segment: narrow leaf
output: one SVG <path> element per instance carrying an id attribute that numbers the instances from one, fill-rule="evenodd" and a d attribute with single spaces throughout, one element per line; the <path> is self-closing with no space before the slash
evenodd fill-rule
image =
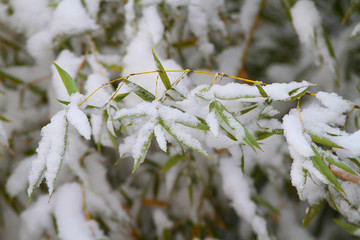
<path id="1" fill-rule="evenodd" d="M 116 95 L 116 97 L 114 99 L 115 102 L 119 102 L 124 99 L 124 98 L 130 94 L 130 92 L 128 93 L 124 93 Z"/>
<path id="2" fill-rule="evenodd" d="M 322 202 L 320 202 L 320 203 L 309 206 L 306 211 L 306 214 L 303 220 L 302 226 L 305 227 L 309 224 L 318 213 L 322 205 Z"/>
<path id="3" fill-rule="evenodd" d="M 360 227 L 354 225 L 350 223 L 343 221 L 339 219 L 333 219 L 337 225 L 343 229 L 345 231 L 354 236 L 360 237 L 359 231 L 360 229 Z"/>
<path id="4" fill-rule="evenodd" d="M 294 101 L 300 98 L 304 95 L 305 95 L 308 89 L 308 87 L 307 87 L 305 88 L 303 89 L 305 90 L 300 91 L 301 88 L 295 89 L 289 92 L 289 94 L 290 98 L 286 99 L 286 101 Z"/>
<path id="5" fill-rule="evenodd" d="M 182 160 L 186 159 L 185 158 L 184 154 L 177 154 L 169 158 L 167 162 L 164 165 L 161 170 L 162 172 L 163 170 L 163 172 L 168 170 L 174 166 L 179 162 Z"/>
<path id="6" fill-rule="evenodd" d="M 246 144 L 247 143 L 255 151 L 255 146 L 259 149 L 261 149 L 259 145 L 256 141 L 255 139 L 250 133 L 238 120 L 235 116 L 224 107 L 221 103 L 217 102 L 216 101 L 215 108 L 216 106 L 216 111 L 218 114 L 230 128 L 236 132 L 237 138 L 242 138 Z"/>
<path id="7" fill-rule="evenodd" d="M 325 160 L 331 164 L 345 171 L 354 175 L 358 175 L 357 173 L 352 170 L 352 168 L 351 168 L 347 165 L 341 161 L 333 159 L 330 157 L 326 157 Z"/>
<path id="8" fill-rule="evenodd" d="M 135 171 L 138 167 L 142 161 L 144 156 L 148 149 L 150 145 L 151 139 L 153 138 L 154 134 L 152 133 L 147 139 L 143 144 L 141 148 L 141 152 L 137 158 L 135 159 L 134 160 L 134 166 L 132 172 L 133 174 Z"/>
<path id="9" fill-rule="evenodd" d="M 358 9 L 360 5 L 360 1 L 358 0 L 351 0 L 349 4 L 344 17 L 342 21 L 342 23 L 345 23 L 352 14 Z"/>
<path id="10" fill-rule="evenodd" d="M 166 93 L 166 96 L 170 98 L 175 101 L 182 101 L 187 98 L 182 94 L 173 88 L 169 89 Z"/>
<path id="11" fill-rule="evenodd" d="M 145 89 L 138 85 L 129 81 L 125 81 L 125 83 L 131 90 L 133 92 L 137 95 L 142 99 L 148 102 L 151 102 L 155 100 L 155 96 L 151 93 Z"/>
<path id="12" fill-rule="evenodd" d="M 267 93 L 265 91 L 262 87 L 263 86 L 258 85 L 260 84 L 255 84 L 255 85 L 259 91 L 259 92 L 261 95 L 262 96 L 266 98 L 268 97 Z"/>
<path id="13" fill-rule="evenodd" d="M 0 77 L 7 79 L 16 84 L 23 84 L 24 82 L 18 78 L 8 74 L 2 71 L 0 71 Z"/>
<path id="14" fill-rule="evenodd" d="M 0 116 L 0 121 L 7 122 L 12 122 L 10 120 L 5 117 L 1 115 Z"/>
<path id="15" fill-rule="evenodd" d="M 331 184 L 336 190 L 340 192 L 345 194 L 345 193 L 340 184 L 335 176 L 331 171 L 327 165 L 324 161 L 322 157 L 323 156 L 320 156 L 318 152 L 314 146 L 312 146 L 312 148 L 315 154 L 315 156 L 311 156 L 310 158 L 312 161 L 314 165 L 324 176 Z"/>
<path id="16" fill-rule="evenodd" d="M 212 158 L 207 153 L 202 147 L 199 141 L 194 138 L 186 133 L 185 132 L 175 131 L 175 129 L 170 127 L 166 125 L 164 121 L 160 118 L 159 120 L 159 124 L 171 135 L 177 140 L 184 145 L 200 153 L 209 158 Z"/>
<path id="17" fill-rule="evenodd" d="M 260 195 L 256 194 L 253 194 L 251 197 L 255 202 L 266 207 L 270 210 L 275 213 L 278 213 L 279 212 L 278 209 L 277 209 L 270 203 Z"/>
<path id="18" fill-rule="evenodd" d="M 53 63 L 57 70 L 64 84 L 69 95 L 70 96 L 75 93 L 79 91 L 75 82 L 71 76 L 64 70 L 54 62 Z"/>
<path id="19" fill-rule="evenodd" d="M 171 88 L 171 84 L 166 72 L 163 70 L 165 70 L 162 65 L 158 58 L 157 57 L 153 49 L 152 51 L 154 60 L 159 71 L 159 75 L 166 89 L 169 90 Z"/>
<path id="20" fill-rule="evenodd" d="M 308 133 L 311 138 L 313 142 L 327 146 L 332 147 L 343 149 L 344 148 L 340 146 L 327 138 L 326 138 L 322 136 L 316 136 L 316 135 L 309 132 Z"/>

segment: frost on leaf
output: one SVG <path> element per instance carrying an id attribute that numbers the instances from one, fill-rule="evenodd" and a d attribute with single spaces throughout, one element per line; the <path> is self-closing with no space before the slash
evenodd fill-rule
<path id="1" fill-rule="evenodd" d="M 29 175 L 29 183 L 28 194 L 31 199 L 35 187 L 40 184 L 45 175 L 46 180 L 49 190 L 49 194 L 51 195 L 53 191 L 62 163 L 64 159 L 67 146 L 67 136 L 68 124 L 66 118 L 66 113 L 64 110 L 59 112 L 51 118 L 51 122 L 42 129 L 41 134 L 41 140 L 37 149 L 37 158 L 32 162 L 32 166 Z"/>

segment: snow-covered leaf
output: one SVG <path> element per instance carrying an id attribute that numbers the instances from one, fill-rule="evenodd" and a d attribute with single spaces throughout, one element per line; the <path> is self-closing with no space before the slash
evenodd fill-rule
<path id="1" fill-rule="evenodd" d="M 215 104 L 216 113 L 220 116 L 225 123 L 236 133 L 236 137 L 239 141 L 241 139 L 251 147 L 252 147 L 255 152 L 255 147 L 259 149 L 261 149 L 259 145 L 256 141 L 255 139 L 250 133 L 238 120 L 235 116 L 224 107 L 221 103 L 217 101 Z"/>
<path id="2" fill-rule="evenodd" d="M 311 138 L 313 142 L 321 144 L 329 147 L 333 147 L 342 149 L 344 148 L 340 146 L 334 142 L 327 138 L 323 136 L 317 136 L 316 134 L 312 134 L 312 133 L 308 131 L 308 133 Z"/>
<path id="3" fill-rule="evenodd" d="M 175 89 L 173 88 L 169 88 L 171 89 L 167 90 L 165 95 L 174 101 L 182 101 L 187 98 L 186 97 Z"/>
<path id="4" fill-rule="evenodd" d="M 49 191 L 50 197 L 53 192 L 65 155 L 67 147 L 68 135 L 68 123 L 66 117 L 66 113 L 64 110 L 59 112 L 51 118 L 51 122 L 42 129 L 41 134 L 41 139 L 39 145 L 37 149 L 37 158 L 32 162 L 32 166 L 29 174 L 28 203 L 32 197 L 35 187 L 39 185 L 43 178 L 45 176 Z"/>
<path id="5" fill-rule="evenodd" d="M 85 139 L 90 140 L 91 133 L 91 129 L 89 121 L 85 113 L 78 107 L 78 103 L 81 101 L 82 95 L 78 93 L 74 93 L 70 98 L 71 100 L 67 114 L 67 119 L 71 125 L 73 125 L 77 130 Z"/>
<path id="6" fill-rule="evenodd" d="M 148 102 L 151 102 L 155 100 L 155 96 L 151 93 L 142 87 L 134 83 L 129 81 L 125 81 L 125 83 L 130 89 L 133 92 L 142 99 Z"/>
<path id="7" fill-rule="evenodd" d="M 132 148 L 132 155 L 134 159 L 134 166 L 132 171 L 133 173 L 144 159 L 146 153 L 150 145 L 151 140 L 154 134 L 153 132 L 154 130 L 155 124 L 151 122 L 148 122 L 143 125 L 138 132 L 137 135 L 135 143 Z"/>
<path id="8" fill-rule="evenodd" d="M 63 69 L 55 63 L 53 61 L 53 63 L 57 70 L 66 88 L 69 95 L 70 96 L 75 93 L 79 91 L 75 82 L 71 76 Z"/>
<path id="9" fill-rule="evenodd" d="M 322 157 L 313 145 L 312 148 L 312 149 L 315 154 L 315 156 L 311 156 L 310 158 L 312 161 L 314 165 L 320 172 L 330 183 L 336 190 L 342 193 L 344 193 L 344 191 L 341 186 L 334 174 L 332 172 L 324 161 L 323 159 L 323 155 Z"/>
<path id="10" fill-rule="evenodd" d="M 174 124 L 169 125 L 164 121 L 160 117 L 159 122 L 164 129 L 177 140 L 186 146 L 210 158 L 211 158 L 203 148 L 198 140 L 194 138 L 178 125 L 174 123 Z"/>
<path id="11" fill-rule="evenodd" d="M 165 133 L 162 128 L 161 125 L 157 124 L 156 124 L 154 128 L 154 134 L 161 150 L 163 150 L 165 153 L 167 150 L 167 144 L 165 136 Z"/>

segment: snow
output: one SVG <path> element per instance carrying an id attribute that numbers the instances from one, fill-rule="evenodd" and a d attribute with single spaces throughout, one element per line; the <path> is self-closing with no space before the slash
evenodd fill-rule
<path id="1" fill-rule="evenodd" d="M 99 27 L 96 23 L 87 13 L 83 7 L 80 0 L 62 0 L 59 4 L 54 12 L 51 24 L 50 25 L 50 30 L 53 36 L 60 35 L 69 35 L 82 33 L 86 31 L 95 30 Z M 95 7 L 95 2 L 94 5 L 90 5 Z"/>
<path id="2" fill-rule="evenodd" d="M 154 134 L 158 143 L 159 146 L 161 150 L 163 150 L 165 153 L 167 150 L 167 144 L 165 136 L 165 133 L 161 126 L 158 124 L 156 124 L 154 128 Z"/>
<path id="3" fill-rule="evenodd" d="M 260 9 L 261 0 L 245 0 L 243 5 L 241 9 L 240 18 L 240 24 L 243 30 L 246 34 L 250 34 L 249 33 L 253 24 L 255 20 L 255 18 L 258 13 Z"/>
<path id="4" fill-rule="evenodd" d="M 46 169 L 45 176 L 47 185 L 49 189 L 50 195 L 54 190 L 54 185 L 59 173 L 59 169 L 61 166 L 65 153 L 67 146 L 65 143 L 67 124 L 66 116 L 64 111 L 59 111 L 56 115 L 52 117 L 48 132 L 46 134 L 47 136 L 45 138 L 48 142 L 50 138 L 50 147 L 47 153 L 46 158 Z"/>
<path id="5" fill-rule="evenodd" d="M 264 86 L 263 87 L 264 91 L 268 94 L 268 96 L 274 100 L 278 101 L 282 100 L 286 100 L 290 98 L 289 92 L 292 92 L 290 91 L 300 88 L 293 95 L 295 95 L 303 91 L 308 87 L 314 85 L 306 81 L 301 81 L 303 82 L 280 83 L 275 83 Z"/>
<path id="6" fill-rule="evenodd" d="M 16 168 L 12 173 L 8 179 L 6 185 L 6 191 L 9 193 L 10 197 L 14 197 L 20 194 L 25 192 L 28 185 L 28 179 L 27 175 L 31 167 L 32 161 L 33 161 L 37 158 L 34 156 L 25 159 L 20 162 Z"/>
<path id="7" fill-rule="evenodd" d="M 315 6 L 314 2 L 307 0 L 303 0 L 297 2 L 291 10 L 292 20 L 293 18 L 293 24 L 301 42 L 306 45 L 312 45 L 314 40 L 314 31 L 321 26 L 321 20 L 320 15 L 318 11 Z"/>
<path id="8" fill-rule="evenodd" d="M 210 128 L 211 132 L 213 133 L 215 137 L 218 137 L 219 133 L 219 123 L 216 117 L 215 111 L 211 111 L 207 116 L 206 118 L 206 122 Z"/>
<path id="9" fill-rule="evenodd" d="M 270 239 L 264 219 L 257 215 L 256 210 L 256 205 L 251 199 L 251 192 L 250 187 L 248 181 L 244 175 L 239 167 L 235 165 L 232 159 L 226 158 L 222 158 L 220 162 L 220 171 L 223 181 L 223 189 L 227 197 L 231 200 L 231 204 L 238 215 L 246 220 L 251 225 L 253 230 L 257 235 L 257 239 L 261 240 Z"/>
<path id="10" fill-rule="evenodd" d="M 105 86 L 100 89 L 86 101 L 86 104 L 89 105 L 98 107 L 102 107 L 108 102 L 111 97 L 111 88 L 108 84 L 107 86 Z M 90 74 L 88 77 L 87 81 L 85 86 L 86 96 L 88 96 L 93 93 L 96 89 L 100 87 L 100 86 L 109 82 L 109 79 L 106 77 L 104 77 L 99 74 Z"/>
<path id="11" fill-rule="evenodd" d="M 47 6 L 50 2 L 47 0 L 40 0 L 33 2 L 29 1 L 17 0 L 11 0 L 10 4 L 14 12 L 14 14 L 10 16 L 7 20 L 14 28 L 20 31 L 25 32 L 27 36 L 31 36 L 45 27 L 50 20 L 53 13 L 53 9 Z"/>
<path id="12" fill-rule="evenodd" d="M 67 114 L 67 119 L 71 125 L 75 127 L 80 134 L 86 139 L 89 140 L 90 138 L 91 132 L 91 128 L 88 119 L 86 115 L 78 106 L 78 104 L 82 101 L 83 97 L 83 95 L 79 93 L 75 93 L 70 97 L 70 101 L 69 108 Z"/>
<path id="13" fill-rule="evenodd" d="M 65 184 L 58 188 L 56 195 L 55 202 L 56 200 L 54 212 L 57 221 L 58 231 L 58 236 L 62 239 L 66 240 L 70 239 L 87 240 L 103 238 L 105 237 L 99 228 L 96 222 L 92 220 L 91 221 L 87 220 L 85 216 L 84 211 L 81 186 L 77 183 L 68 183 L 70 184 Z"/>
<path id="14" fill-rule="evenodd" d="M 21 218 L 20 237 L 21 240 L 37 240 L 42 238 L 44 232 L 48 232 L 47 233 L 55 236 L 53 228 L 53 222 L 51 214 L 55 205 L 52 202 L 48 203 L 48 197 L 44 195 L 41 196 L 21 213 L 20 218 Z"/>
<path id="15" fill-rule="evenodd" d="M 157 236 L 162 236 L 164 229 L 170 229 L 173 225 L 172 221 L 168 218 L 164 211 L 160 209 L 155 209 L 153 212 L 153 217 L 156 228 Z"/>
<path id="16" fill-rule="evenodd" d="M 310 146 L 308 138 L 306 133 L 303 132 L 302 124 L 298 116 L 296 115 L 298 114 L 294 108 L 290 113 L 285 116 L 284 115 L 283 122 L 284 134 L 289 145 L 289 147 L 293 148 L 298 154 L 304 157 L 307 157 L 314 156 L 314 153 Z"/>
<path id="17" fill-rule="evenodd" d="M 0 144 L 5 145 L 3 146 L 8 146 L 8 141 L 6 133 L 3 127 L 3 125 L 1 121 L 0 122 Z"/>
<path id="18" fill-rule="evenodd" d="M 138 133 L 137 136 L 135 144 L 133 146 L 132 151 L 132 155 L 135 161 L 137 161 L 133 164 L 136 165 L 140 159 L 140 164 L 144 159 L 145 155 L 144 150 L 145 152 L 144 146 L 146 145 L 153 133 L 153 130 L 155 126 L 155 122 L 151 121 L 153 122 L 148 122 L 146 123 L 140 128 Z"/>

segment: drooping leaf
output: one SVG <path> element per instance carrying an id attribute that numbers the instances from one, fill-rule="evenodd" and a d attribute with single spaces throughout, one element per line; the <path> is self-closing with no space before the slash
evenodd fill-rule
<path id="1" fill-rule="evenodd" d="M 335 223 L 345 231 L 354 236 L 359 237 L 360 237 L 360 227 L 347 222 L 343 221 L 339 219 L 333 219 Z"/>
<path id="2" fill-rule="evenodd" d="M 317 204 L 314 204 L 308 207 L 306 211 L 306 214 L 303 220 L 302 226 L 305 227 L 309 224 L 318 213 L 321 207 L 323 202 L 321 202 Z"/>
<path id="3" fill-rule="evenodd" d="M 161 170 L 162 171 L 164 172 L 168 170 L 174 166 L 179 162 L 180 162 L 180 161 L 185 159 L 185 155 L 183 154 L 177 154 L 173 156 L 168 159 L 168 160 L 163 166 Z"/>
<path id="4" fill-rule="evenodd" d="M 345 193 L 341 186 L 336 177 L 332 172 L 324 161 L 323 158 L 318 152 L 314 146 L 312 146 L 312 148 L 315 154 L 315 156 L 311 156 L 310 158 L 312 161 L 314 165 L 320 172 L 331 184 L 336 190 L 342 193 Z"/>
<path id="5" fill-rule="evenodd" d="M 79 91 L 75 82 L 71 76 L 63 69 L 54 62 L 53 63 L 57 70 L 64 84 L 69 95 L 70 96 L 75 93 Z"/>
<path id="6" fill-rule="evenodd" d="M 131 90 L 133 92 L 137 95 L 142 99 L 148 102 L 151 102 L 155 100 L 155 96 L 151 93 L 145 89 L 138 85 L 134 83 L 129 81 L 125 81 L 125 83 Z"/>
<path id="7" fill-rule="evenodd" d="M 68 139 L 68 122 L 66 125 L 64 136 L 64 146 L 61 153 L 60 153 L 58 166 L 55 178 L 52 181 L 52 188 L 49 188 L 50 199 L 51 199 L 54 189 L 54 187 L 56 184 L 62 165 L 63 161 L 65 157 L 66 149 L 67 151 Z"/>
<path id="8" fill-rule="evenodd" d="M 144 141 L 141 149 L 141 153 L 139 155 L 135 160 L 134 158 L 134 166 L 132 172 L 133 174 L 138 167 L 142 161 L 144 156 L 148 149 L 150 145 L 151 139 L 153 138 L 154 134 L 152 133 L 151 135 L 147 137 L 146 141 Z"/>
<path id="9" fill-rule="evenodd" d="M 259 149 L 261 149 L 259 145 L 256 141 L 255 139 L 250 133 L 238 120 L 234 115 L 225 108 L 222 104 L 217 101 L 215 104 L 216 111 L 217 113 L 221 118 L 232 130 L 236 132 L 237 138 L 240 138 L 244 140 L 244 142 L 248 144 L 255 152 L 255 147 Z"/>
<path id="10" fill-rule="evenodd" d="M 171 84 L 169 78 L 167 74 L 164 70 L 165 70 L 161 63 L 157 57 L 153 49 L 152 51 L 154 60 L 159 71 L 159 75 L 166 89 L 169 90 L 171 88 Z"/>

